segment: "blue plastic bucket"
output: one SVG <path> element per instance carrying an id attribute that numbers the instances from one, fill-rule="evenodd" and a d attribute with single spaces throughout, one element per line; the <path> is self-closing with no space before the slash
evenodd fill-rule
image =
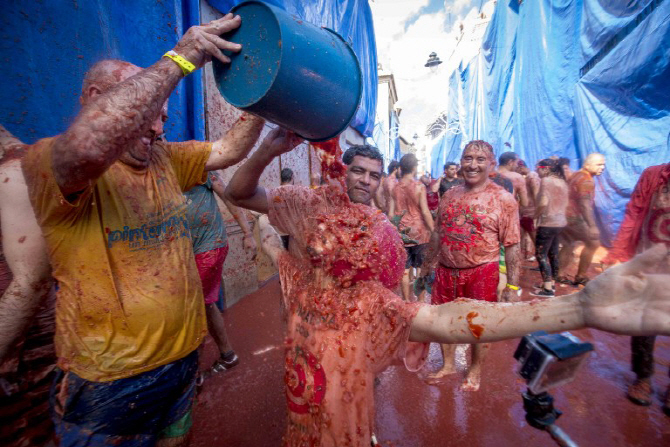
<path id="1" fill-rule="evenodd" d="M 274 6 L 257 1 L 248 1 L 233 7 L 232 12 L 242 17 L 241 27 L 221 37 L 244 46 L 239 54 L 229 54 L 232 63 L 225 65 L 214 59 L 213 65 L 215 81 L 220 92 L 226 101 L 237 108 L 253 113 L 293 131 L 305 139 L 312 141 L 324 141 L 334 137 L 343 131 L 354 117 L 362 95 L 362 76 L 357 57 L 351 47 L 335 32 L 303 21 Z"/>

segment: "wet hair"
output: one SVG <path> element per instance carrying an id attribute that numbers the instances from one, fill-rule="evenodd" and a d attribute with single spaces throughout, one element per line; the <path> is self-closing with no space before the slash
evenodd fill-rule
<path id="1" fill-rule="evenodd" d="M 444 166 L 444 171 L 445 171 L 451 166 L 458 166 L 458 164 L 454 162 L 447 162 Z"/>
<path id="2" fill-rule="evenodd" d="M 133 67 L 140 68 L 126 61 L 115 59 L 104 59 L 93 64 L 86 73 L 83 81 L 82 90 L 82 97 L 86 98 L 88 95 L 88 90 L 92 85 L 96 85 L 103 93 L 123 80 L 120 77 L 120 71 Z"/>
<path id="3" fill-rule="evenodd" d="M 401 175 L 406 175 L 411 173 L 418 164 L 418 158 L 413 154 L 405 154 L 400 160 L 400 165 Z"/>
<path id="4" fill-rule="evenodd" d="M 281 170 L 280 175 L 280 179 L 282 184 L 290 182 L 293 178 L 293 171 L 289 168 L 285 168 Z"/>
<path id="5" fill-rule="evenodd" d="M 561 164 L 560 160 L 557 160 L 548 158 L 542 160 L 538 162 L 538 166 L 545 166 L 549 168 L 550 173 L 561 178 L 565 181 L 565 174 L 563 168 L 564 164 Z"/>
<path id="6" fill-rule="evenodd" d="M 516 153 L 508 151 L 509 152 L 505 152 L 500 155 L 498 160 L 499 166 L 504 166 L 508 164 L 508 163 L 517 159 L 518 159 L 518 155 Z"/>
<path id="7" fill-rule="evenodd" d="M 518 165 L 520 167 L 527 167 L 527 166 L 524 160 L 520 159 L 519 158 Z"/>
<path id="8" fill-rule="evenodd" d="M 345 165 L 349 165 L 352 163 L 355 156 L 360 156 L 380 161 L 383 167 L 383 156 L 380 151 L 376 148 L 372 146 L 366 144 L 364 145 L 352 145 L 343 153 L 342 160 Z"/>
<path id="9" fill-rule="evenodd" d="M 491 160 L 495 163 L 495 158 L 492 146 L 487 142 L 483 140 L 472 140 L 466 145 L 463 152 L 464 152 L 471 148 L 482 150 L 486 152 Z"/>
<path id="10" fill-rule="evenodd" d="M 390 174 L 396 169 L 400 166 L 399 165 L 398 161 L 394 160 L 393 160 L 389 163 L 388 170 L 388 174 Z"/>

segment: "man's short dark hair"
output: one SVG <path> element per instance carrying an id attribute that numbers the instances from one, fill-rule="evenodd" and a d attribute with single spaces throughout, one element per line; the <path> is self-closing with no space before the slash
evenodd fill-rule
<path id="1" fill-rule="evenodd" d="M 454 162 L 447 162 L 444 166 L 443 170 L 445 171 L 451 166 L 458 166 L 458 164 Z"/>
<path id="2" fill-rule="evenodd" d="M 413 154 L 405 154 L 400 161 L 400 165 L 401 175 L 406 175 L 411 173 L 418 164 L 418 158 Z"/>
<path id="3" fill-rule="evenodd" d="M 280 173 L 280 180 L 282 184 L 287 183 L 293 180 L 293 171 L 289 168 L 283 168 Z"/>
<path id="4" fill-rule="evenodd" d="M 516 153 L 508 151 L 501 154 L 498 160 L 498 162 L 500 166 L 504 166 L 508 164 L 508 163 L 517 159 L 518 159 L 518 155 Z"/>
<path id="5" fill-rule="evenodd" d="M 394 160 L 393 160 L 389 163 L 388 170 L 388 174 L 390 174 L 399 167 L 399 165 L 398 161 Z"/>
<path id="6" fill-rule="evenodd" d="M 343 153 L 342 160 L 345 165 L 349 165 L 352 163 L 354 156 L 360 156 L 380 161 L 383 167 L 383 156 L 380 151 L 376 148 L 372 146 L 365 144 L 367 145 L 352 145 Z"/>

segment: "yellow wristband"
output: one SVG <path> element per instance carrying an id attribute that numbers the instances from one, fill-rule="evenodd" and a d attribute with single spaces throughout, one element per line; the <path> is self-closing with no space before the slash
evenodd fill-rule
<path id="1" fill-rule="evenodd" d="M 506 286 L 507 287 L 511 289 L 517 291 L 521 289 L 519 288 L 521 287 L 517 286 L 507 283 Z"/>
<path id="2" fill-rule="evenodd" d="M 162 56 L 168 58 L 175 62 L 182 70 L 184 77 L 191 73 L 196 69 L 195 65 L 190 62 L 172 50 L 171 50 L 166 53 Z"/>

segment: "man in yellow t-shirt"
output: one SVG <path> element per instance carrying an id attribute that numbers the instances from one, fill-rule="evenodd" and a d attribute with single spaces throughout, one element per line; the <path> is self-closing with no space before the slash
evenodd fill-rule
<path id="1" fill-rule="evenodd" d="M 226 64 L 230 60 L 220 50 L 239 51 L 240 46 L 217 37 L 240 26 L 241 19 L 230 14 L 204 25 L 191 27 L 172 50 L 146 70 L 116 59 L 96 63 L 85 76 L 81 99 L 82 109 L 64 134 L 39 141 L 28 150 L 23 165 L 33 207 L 46 240 L 54 277 L 58 281 L 56 345 L 60 375 L 53 390 L 54 420 L 62 443 L 70 446 L 124 444 L 132 438 L 132 445 L 182 445 L 189 429 L 197 361 L 196 349 L 207 331 L 202 292 L 185 217 L 185 201 L 182 192 L 206 180 L 206 171 L 225 168 L 239 162 L 255 144 L 265 121 L 245 114 L 220 141 L 212 142 L 163 143 L 160 139 L 167 116 L 167 99 L 182 77 L 216 57 Z"/>

